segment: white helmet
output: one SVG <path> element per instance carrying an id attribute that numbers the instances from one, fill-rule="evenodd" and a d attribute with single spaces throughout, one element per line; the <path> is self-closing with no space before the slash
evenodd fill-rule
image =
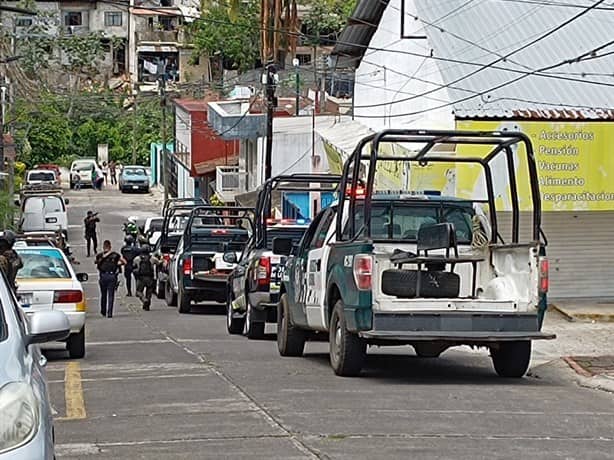
<path id="1" fill-rule="evenodd" d="M 137 220 L 137 217 L 135 216 L 129 216 L 128 219 L 127 219 L 129 223 L 131 223 L 136 224 Z"/>

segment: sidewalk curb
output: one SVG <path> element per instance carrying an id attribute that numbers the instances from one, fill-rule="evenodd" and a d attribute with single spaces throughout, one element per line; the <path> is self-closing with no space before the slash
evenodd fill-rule
<path id="1" fill-rule="evenodd" d="M 548 305 L 548 309 L 551 309 L 557 312 L 563 316 L 567 321 L 572 322 L 576 322 L 576 319 L 572 316 L 567 313 L 556 305 L 552 303 Z"/>
<path id="2" fill-rule="evenodd" d="M 588 322 L 592 321 L 596 322 L 607 323 L 614 322 L 614 314 L 587 313 L 569 313 L 562 307 L 560 307 L 555 304 L 551 303 L 548 307 L 556 311 L 566 318 L 569 322 L 583 321 Z"/>
<path id="3" fill-rule="evenodd" d="M 575 378 L 578 384 L 583 387 L 596 390 L 605 391 L 614 394 L 614 379 L 610 377 L 601 375 L 596 375 L 588 371 L 582 367 L 572 358 L 568 356 L 562 357 L 562 358 L 576 374 Z"/>

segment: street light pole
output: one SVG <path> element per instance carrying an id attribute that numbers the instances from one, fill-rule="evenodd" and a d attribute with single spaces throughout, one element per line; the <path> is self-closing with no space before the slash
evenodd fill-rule
<path id="1" fill-rule="evenodd" d="M 293 60 L 293 64 L 295 68 L 296 91 L 295 98 L 295 115 L 299 117 L 299 112 L 300 108 L 299 106 L 300 102 L 299 98 L 300 88 L 299 69 L 299 64 L 300 62 L 298 58 L 294 58 Z"/>

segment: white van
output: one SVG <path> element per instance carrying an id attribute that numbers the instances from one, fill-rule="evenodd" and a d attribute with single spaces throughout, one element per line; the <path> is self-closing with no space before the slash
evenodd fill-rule
<path id="1" fill-rule="evenodd" d="M 21 206 L 22 216 L 20 222 L 20 232 L 43 231 L 52 231 L 61 230 L 67 235 L 68 226 L 67 211 L 66 207 L 67 201 L 59 194 L 51 194 L 47 195 L 27 195 L 22 198 Z"/>
<path id="2" fill-rule="evenodd" d="M 81 186 L 92 186 L 92 168 L 96 168 L 101 175 L 95 158 L 84 158 L 83 159 L 79 159 L 72 162 L 70 170 L 70 188 L 73 189 L 78 181 Z"/>

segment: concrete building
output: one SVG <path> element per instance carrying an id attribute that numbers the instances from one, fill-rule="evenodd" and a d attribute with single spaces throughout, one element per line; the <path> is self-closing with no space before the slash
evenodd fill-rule
<path id="1" fill-rule="evenodd" d="M 533 141 L 542 193 L 543 229 L 548 241 L 547 251 L 550 262 L 550 297 L 614 297 L 614 266 L 610 262 L 614 255 L 610 228 L 614 218 L 614 110 L 614 94 L 611 90 L 611 69 L 614 64 L 607 39 L 614 13 L 611 9 L 589 8 L 594 3 L 580 2 L 572 8 L 562 4 L 535 5 L 530 2 L 480 2 L 417 0 L 395 0 L 376 2 L 361 0 L 333 53 L 338 68 L 355 70 L 354 119 L 368 130 L 388 128 L 455 128 L 469 130 L 517 130 L 528 134 Z M 482 186 L 479 180 L 455 171 L 455 194 L 474 198 Z M 521 210 L 528 211 L 529 200 L 521 195 Z M 495 190 L 504 205 L 508 190 Z M 502 217 L 502 235 L 510 215 L 504 211 Z"/>

